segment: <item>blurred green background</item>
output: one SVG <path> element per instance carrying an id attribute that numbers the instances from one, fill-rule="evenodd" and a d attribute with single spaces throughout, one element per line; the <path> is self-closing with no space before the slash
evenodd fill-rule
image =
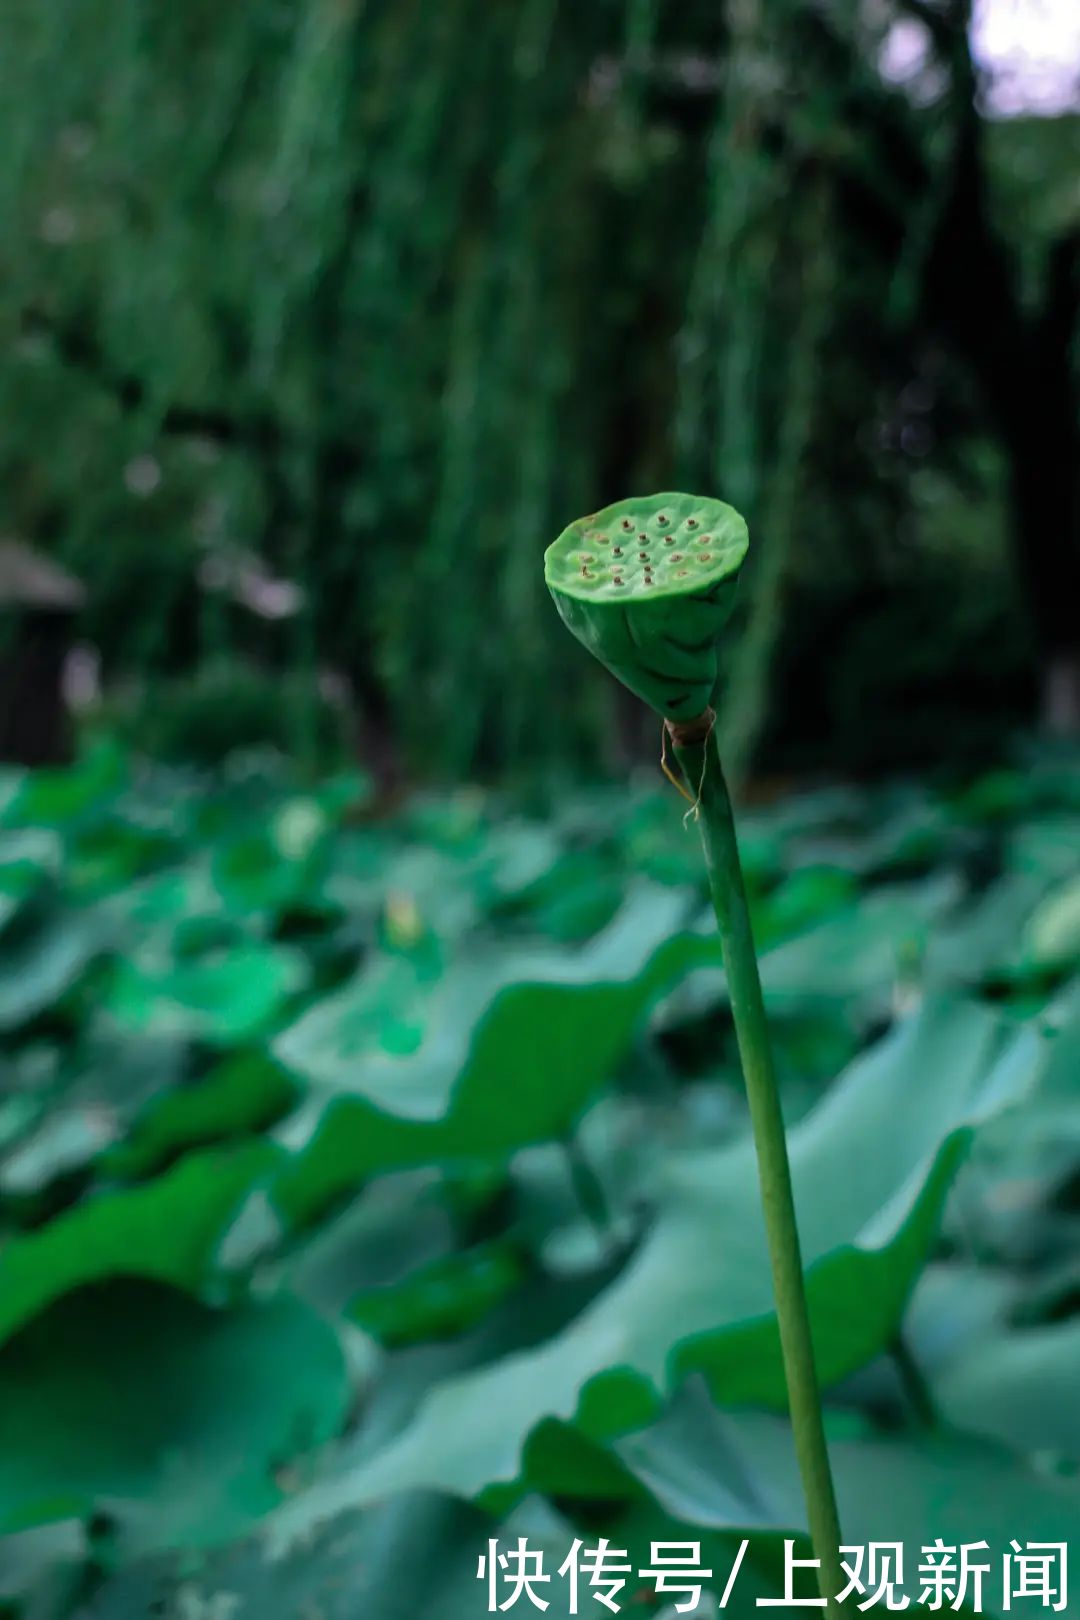
<path id="1" fill-rule="evenodd" d="M 489 1598 L 476 1558 L 523 1535 L 549 1559 L 551 1615 L 573 1612 L 557 1570 L 575 1539 L 628 1548 L 627 1612 L 671 1614 L 643 1578 L 653 1540 L 700 1541 L 711 1617 L 742 1537 L 751 1541 L 729 1611 L 783 1592 L 783 1537 L 803 1534 L 739 1072 L 694 827 L 658 770 L 659 726 L 566 636 L 542 585 L 542 550 L 570 519 L 632 491 L 715 492 L 747 514 L 753 543 L 716 696 L 790 1125 L 818 1351 L 847 1539 L 904 1542 L 913 1600 L 923 1544 L 988 1541 L 984 1610 L 1005 1613 L 1009 1541 L 1066 1541 L 1080 1506 L 1080 1088 L 1080 22 L 1055 0 L 441 0 L 267 0 L 226 9 L 203 0 L 9 0 L 0 23 L 0 411 L 0 1615 L 83 1620 L 480 1616 Z"/>

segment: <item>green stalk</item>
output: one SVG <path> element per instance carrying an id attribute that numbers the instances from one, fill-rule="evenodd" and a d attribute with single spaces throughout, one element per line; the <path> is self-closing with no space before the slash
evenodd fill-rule
<path id="1" fill-rule="evenodd" d="M 679 491 L 623 500 L 572 522 L 545 552 L 545 581 L 565 625 L 596 658 L 662 717 L 691 791 L 697 790 L 695 812 L 701 832 L 728 977 L 731 1004 L 749 1100 L 793 1431 L 825 1611 L 831 1620 L 840 1620 L 836 1595 L 844 1588 L 838 1516 L 824 1433 L 784 1129 L 730 800 L 713 732 L 714 716 L 708 702 L 719 678 L 718 643 L 749 542 L 744 519 L 727 503 Z"/>
<path id="2" fill-rule="evenodd" d="M 820 1564 L 819 1585 L 830 1620 L 839 1620 L 841 1611 L 834 1598 L 847 1584 L 838 1553 L 842 1538 L 824 1431 L 785 1134 L 730 798 L 712 731 L 700 739 L 680 741 L 680 729 L 692 735 L 696 728 L 669 726 L 676 755 L 696 804 L 711 893 L 720 934 L 735 1029 L 748 1095 L 793 1431 L 814 1554 Z"/>

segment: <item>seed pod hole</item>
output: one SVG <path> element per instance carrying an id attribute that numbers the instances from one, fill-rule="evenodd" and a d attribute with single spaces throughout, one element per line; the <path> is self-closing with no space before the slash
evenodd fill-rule
<path id="1" fill-rule="evenodd" d="M 634 527 L 631 521 L 628 517 L 624 517 L 621 522 L 621 528 L 625 531 L 629 531 Z"/>
<path id="2" fill-rule="evenodd" d="M 664 541 L 665 545 L 674 545 L 675 541 L 675 536 L 667 536 Z"/>
<path id="3" fill-rule="evenodd" d="M 640 560 L 647 560 L 649 554 L 645 551 L 640 551 L 638 555 Z"/>
<path id="4" fill-rule="evenodd" d="M 698 520 L 692 517 L 687 520 L 687 527 L 692 530 L 696 529 L 698 526 Z"/>
<path id="5" fill-rule="evenodd" d="M 617 545 L 613 547 L 613 556 L 622 556 L 622 548 Z"/>
<path id="6" fill-rule="evenodd" d="M 676 554 L 678 553 L 672 555 L 671 562 L 678 562 L 682 560 L 682 554 Z"/>
<path id="7" fill-rule="evenodd" d="M 704 564 L 711 562 L 711 554 L 704 553 L 699 557 L 699 561 Z"/>
<path id="8" fill-rule="evenodd" d="M 666 514 L 660 513 L 657 518 L 658 525 L 661 527 L 666 527 L 670 520 Z"/>

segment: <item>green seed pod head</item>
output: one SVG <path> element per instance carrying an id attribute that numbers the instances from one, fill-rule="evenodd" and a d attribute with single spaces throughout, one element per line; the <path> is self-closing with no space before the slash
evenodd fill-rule
<path id="1" fill-rule="evenodd" d="M 698 718 L 708 707 L 717 675 L 717 639 L 732 607 L 738 571 L 748 548 L 747 526 L 737 510 L 722 502 L 679 492 L 623 500 L 570 524 L 545 553 L 545 580 L 566 627 L 622 682 L 665 718 L 682 723 Z"/>

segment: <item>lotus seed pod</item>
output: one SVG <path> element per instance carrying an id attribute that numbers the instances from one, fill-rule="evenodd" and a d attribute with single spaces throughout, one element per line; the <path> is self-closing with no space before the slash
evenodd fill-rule
<path id="1" fill-rule="evenodd" d="M 708 707 L 717 676 L 717 640 L 733 604 L 737 575 L 749 545 L 746 525 L 739 513 L 723 502 L 678 492 L 620 501 L 570 524 L 545 553 L 545 580 L 565 625 L 619 680 L 665 718 L 682 724 L 700 717 Z"/>

